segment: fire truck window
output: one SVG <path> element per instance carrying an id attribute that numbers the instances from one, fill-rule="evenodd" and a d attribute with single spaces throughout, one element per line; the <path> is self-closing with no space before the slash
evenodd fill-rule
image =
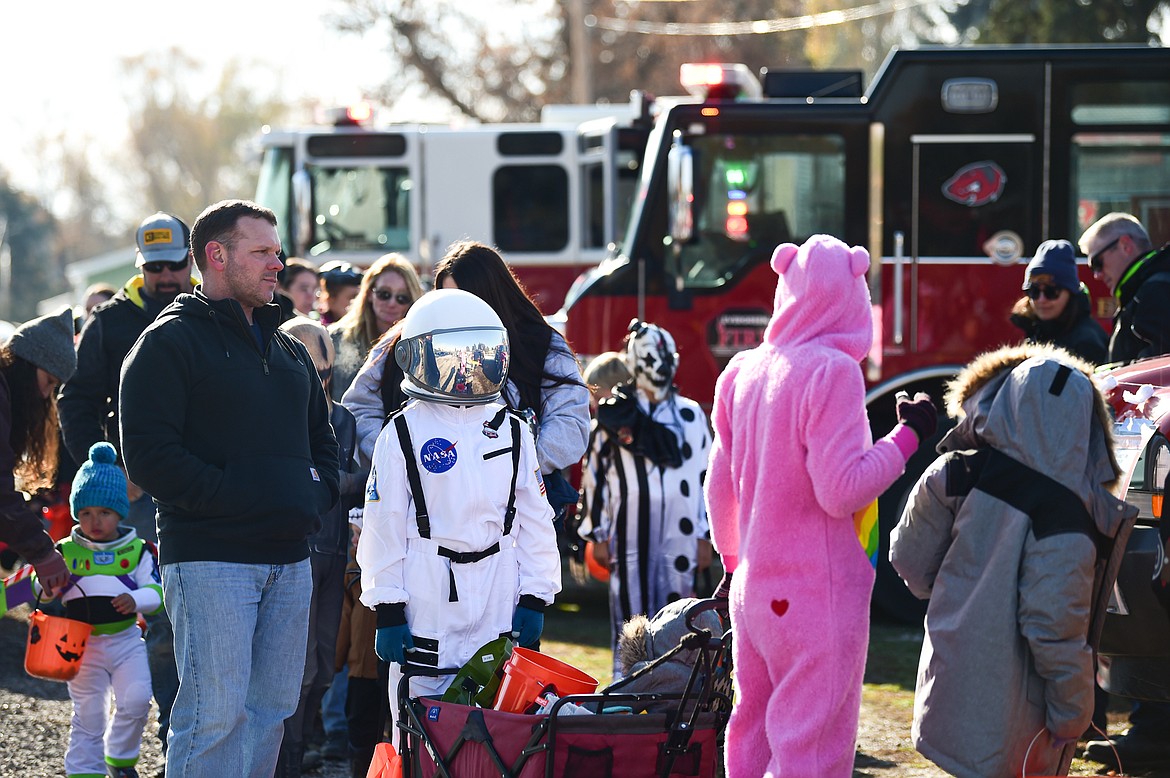
<path id="1" fill-rule="evenodd" d="M 605 200 L 604 171 L 602 164 L 589 164 L 582 169 L 584 173 L 582 182 L 585 232 L 584 237 L 585 248 L 604 248 L 607 243 L 605 232 Z"/>
<path id="2" fill-rule="evenodd" d="M 1108 82 L 1077 83 L 1072 89 L 1072 120 L 1079 125 L 1164 125 L 1170 122 L 1170 83 L 1142 81 Z"/>
<path id="3" fill-rule="evenodd" d="M 1112 211 L 1130 212 L 1137 216 L 1147 228 L 1155 246 L 1170 240 L 1170 134 L 1134 134 L 1082 133 L 1073 136 L 1072 163 L 1072 201 L 1069 205 L 1073 223 L 1078 225 L 1078 234 L 1103 215 Z"/>
<path id="4" fill-rule="evenodd" d="M 411 248 L 409 222 L 412 183 L 406 168 L 338 167 L 319 167 L 309 166 L 312 182 L 313 236 L 309 251 L 314 256 L 326 250 L 371 251 L 407 251 Z"/>
<path id="5" fill-rule="evenodd" d="M 695 238 L 680 249 L 678 272 L 688 288 L 711 288 L 724 285 L 753 265 L 768 260 L 775 246 L 786 241 L 800 242 L 815 233 L 844 234 L 845 140 L 838 135 L 748 135 L 714 134 L 688 139 L 695 157 Z"/>
<path id="6" fill-rule="evenodd" d="M 560 165 L 501 166 L 493 176 L 493 242 L 505 252 L 555 252 L 566 248 L 569 238 L 569 185 L 567 171 Z"/>
<path id="7" fill-rule="evenodd" d="M 291 227 L 294 222 L 291 191 L 292 149 L 287 147 L 269 147 L 264 152 L 256 192 L 256 201 L 274 211 L 277 216 L 279 235 L 283 246 L 291 252 L 293 244 L 291 233 Z"/>

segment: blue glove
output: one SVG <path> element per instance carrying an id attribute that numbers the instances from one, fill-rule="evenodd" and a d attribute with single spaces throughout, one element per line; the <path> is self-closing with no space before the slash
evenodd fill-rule
<path id="1" fill-rule="evenodd" d="M 384 661 L 395 663 L 401 665 L 405 664 L 405 651 L 414 648 L 413 638 L 408 625 L 403 624 L 395 626 L 377 627 L 375 637 L 375 650 L 378 657 Z"/>
<path id="2" fill-rule="evenodd" d="M 520 647 L 529 647 L 535 645 L 539 639 L 543 630 L 544 618 L 543 612 L 519 604 L 515 610 L 512 625 L 512 637 Z"/>

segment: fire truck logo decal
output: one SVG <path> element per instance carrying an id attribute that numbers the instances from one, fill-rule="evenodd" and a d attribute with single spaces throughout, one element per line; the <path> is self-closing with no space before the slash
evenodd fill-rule
<path id="1" fill-rule="evenodd" d="M 723 311 L 709 326 L 708 339 L 713 356 L 724 366 L 729 358 L 737 352 L 755 347 L 762 343 L 764 331 L 770 319 L 770 312 L 740 309 Z"/>
<path id="2" fill-rule="evenodd" d="M 997 201 L 1002 194 L 1007 178 L 1002 168 L 989 160 L 969 164 L 961 168 L 943 184 L 942 191 L 945 197 L 955 202 L 972 207 L 979 207 Z"/>

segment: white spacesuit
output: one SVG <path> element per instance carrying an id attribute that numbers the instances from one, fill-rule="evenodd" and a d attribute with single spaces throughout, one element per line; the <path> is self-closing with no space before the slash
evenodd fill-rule
<path id="1" fill-rule="evenodd" d="M 421 297 L 406 317 L 395 357 L 404 370 L 403 391 L 413 399 L 387 422 L 375 445 L 357 557 L 362 573 L 362 603 L 379 611 L 379 628 L 408 626 L 406 662 L 438 668 L 459 668 L 486 642 L 513 632 L 517 608 L 541 611 L 560 589 L 560 558 L 531 430 L 499 400 L 499 390 L 506 378 L 508 355 L 506 333 L 493 310 L 478 297 L 459 290 L 440 290 Z M 439 694 L 450 684 L 451 676 L 412 679 L 410 696 Z M 400 665 L 391 664 L 391 712 L 396 714 Z"/>

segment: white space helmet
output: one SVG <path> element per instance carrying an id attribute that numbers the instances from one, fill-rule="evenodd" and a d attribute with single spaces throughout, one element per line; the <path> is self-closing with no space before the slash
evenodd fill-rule
<path id="1" fill-rule="evenodd" d="M 510 358 L 507 332 L 494 310 L 480 298 L 468 292 L 455 289 L 442 289 L 429 292 L 413 304 L 403 321 L 400 339 L 395 348 L 395 360 L 405 373 L 400 387 L 408 396 L 422 400 L 459 405 L 483 404 L 497 399 L 506 380 Z"/>
<path id="2" fill-rule="evenodd" d="M 656 402 L 662 401 L 667 397 L 677 371 L 678 359 L 675 341 L 668 331 L 656 325 L 644 323 L 634 318 L 629 325 L 630 334 L 626 351 L 626 365 L 634 377 L 637 386 Z"/>

